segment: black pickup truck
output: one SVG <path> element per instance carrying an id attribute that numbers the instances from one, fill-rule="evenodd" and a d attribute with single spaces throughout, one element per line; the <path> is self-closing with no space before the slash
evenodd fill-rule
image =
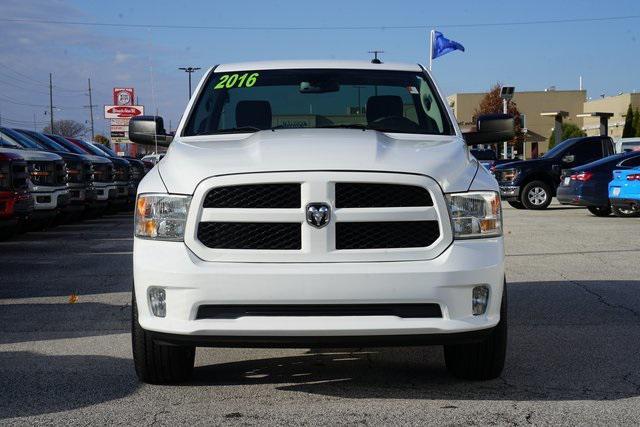
<path id="1" fill-rule="evenodd" d="M 511 206 L 521 209 L 546 209 L 555 195 L 563 170 L 577 167 L 611 155 L 615 153 L 613 140 L 606 136 L 598 136 L 594 137 L 581 137 L 568 139 L 559 144 L 539 158 L 528 160 L 516 161 L 495 166 L 493 172 L 500 186 L 502 199 L 507 201 Z"/>

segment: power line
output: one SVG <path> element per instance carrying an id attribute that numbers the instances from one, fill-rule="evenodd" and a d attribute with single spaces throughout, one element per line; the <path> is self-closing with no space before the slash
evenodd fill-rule
<path id="1" fill-rule="evenodd" d="M 569 18 L 522 21 L 507 21 L 472 23 L 438 23 L 415 25 L 390 25 L 368 26 L 243 26 L 219 26 L 197 25 L 153 24 L 129 24 L 112 22 L 68 21 L 26 18 L 0 18 L 4 22 L 30 23 L 63 25 L 94 26 L 123 28 L 174 29 L 229 30 L 238 31 L 262 31 L 266 30 L 281 31 L 297 31 L 356 30 L 421 30 L 433 28 L 463 28 L 509 26 L 559 24 L 616 21 L 638 19 L 640 15 L 622 15 L 624 16 Z"/>

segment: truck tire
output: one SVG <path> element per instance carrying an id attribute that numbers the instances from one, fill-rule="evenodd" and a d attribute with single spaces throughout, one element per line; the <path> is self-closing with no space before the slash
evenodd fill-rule
<path id="1" fill-rule="evenodd" d="M 547 209 L 552 200 L 552 195 L 551 190 L 545 182 L 536 180 L 525 185 L 521 193 L 521 201 L 526 209 L 539 210 Z"/>
<path id="2" fill-rule="evenodd" d="M 134 290 L 132 300 L 132 345 L 135 370 L 140 381 L 152 384 L 167 384 L 183 382 L 190 378 L 194 367 L 195 347 L 163 345 L 155 342 L 152 338 L 151 334 L 143 329 L 138 322 L 138 313 Z"/>
<path id="3" fill-rule="evenodd" d="M 525 209 L 524 205 L 519 201 L 508 201 L 508 204 L 512 207 L 516 209 Z"/>
<path id="4" fill-rule="evenodd" d="M 629 217 L 636 217 L 640 216 L 640 209 L 624 208 L 612 207 L 612 210 L 615 216 L 620 217 L 628 218 Z"/>
<path id="5" fill-rule="evenodd" d="M 500 320 L 497 325 L 484 340 L 476 343 L 449 345 L 444 346 L 445 363 L 447 368 L 451 374 L 459 378 L 467 380 L 488 380 L 496 378 L 500 375 L 504 367 L 507 341 L 507 288 L 505 283 L 501 302 L 500 315 Z"/>
<path id="6" fill-rule="evenodd" d="M 612 211 L 611 207 L 609 206 L 588 206 L 587 208 L 589 212 L 595 216 L 602 217 L 606 217 L 610 215 Z"/>

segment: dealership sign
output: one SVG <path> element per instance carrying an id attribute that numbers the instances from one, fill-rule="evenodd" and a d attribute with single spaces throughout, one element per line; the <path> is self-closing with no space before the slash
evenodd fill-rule
<path id="1" fill-rule="evenodd" d="M 108 105 L 104 107 L 104 115 L 105 119 L 114 119 L 136 117 L 134 116 L 144 115 L 144 106 L 126 106 L 112 105 Z"/>
<path id="2" fill-rule="evenodd" d="M 134 88 L 113 88 L 113 104 L 120 106 L 134 106 Z"/>

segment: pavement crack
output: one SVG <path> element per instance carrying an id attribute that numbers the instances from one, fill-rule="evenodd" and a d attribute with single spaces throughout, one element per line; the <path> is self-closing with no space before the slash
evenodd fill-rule
<path id="1" fill-rule="evenodd" d="M 640 312 L 637 311 L 631 308 L 621 304 L 612 303 L 608 301 L 600 294 L 592 289 L 581 283 L 577 281 L 567 279 L 569 282 L 582 289 L 586 292 L 596 297 L 598 301 L 606 306 L 611 308 L 618 309 L 629 312 L 636 318 L 640 318 Z"/>

